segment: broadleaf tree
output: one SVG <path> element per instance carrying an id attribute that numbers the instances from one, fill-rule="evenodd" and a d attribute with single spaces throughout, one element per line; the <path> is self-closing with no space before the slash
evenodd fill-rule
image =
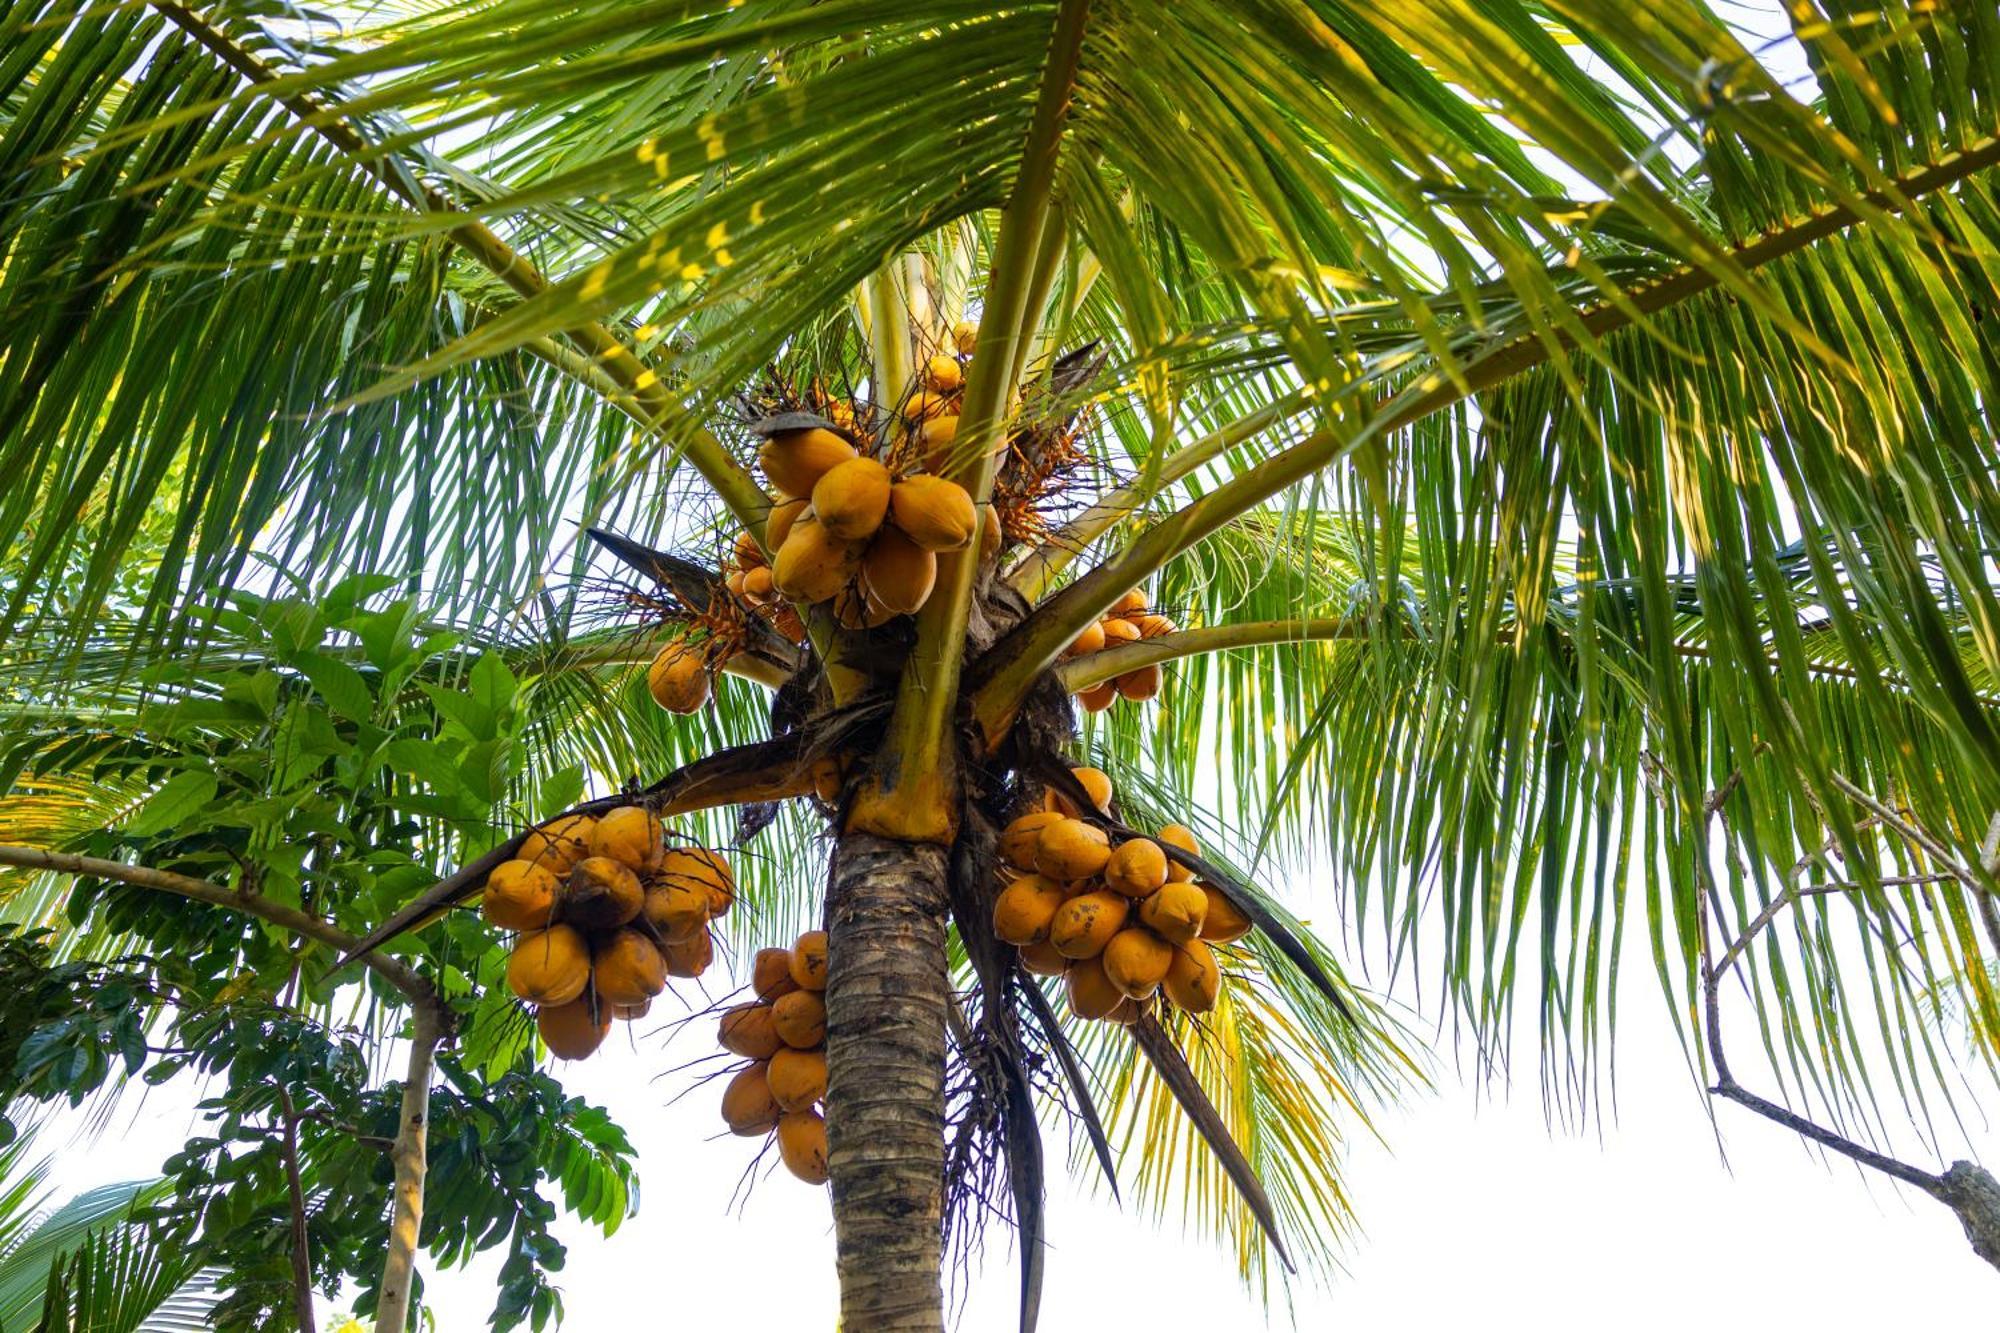
<path id="1" fill-rule="evenodd" d="M 1594 1105 L 1620 959 L 1642 946 L 1711 1090 L 1950 1205 L 1986 1258 L 2000 1253 L 1992 1177 L 1901 1162 L 1876 1141 L 1993 1070 L 1999 612 L 1991 551 L 2000 502 L 1993 438 L 1998 12 L 1981 2 L 1775 6 L 1760 30 L 1695 0 L 1145 3 L 1126 0 L 388 5 L 320 19 L 273 8 L 15 0 L 0 78 L 0 291 L 17 315 L 0 334 L 5 620 L 23 719 L 143 708 L 149 662 L 215 650 L 220 591 L 284 577 L 307 603 L 353 571 L 388 571 L 510 650 L 539 710 L 517 755 L 535 782 L 597 784 L 586 814 L 635 800 L 724 837 L 828 841 L 825 875 L 753 886 L 766 914 L 828 930 L 826 1124 L 843 1317 L 856 1328 L 938 1327 L 945 1239 L 982 1194 L 1001 1194 L 1023 1236 L 1023 1321 L 1033 1322 L 1041 1259 L 1039 1119 L 1067 1104 L 1110 1169 L 1118 1124 L 1142 1189 L 1185 1194 L 1261 1275 L 1266 1258 L 1323 1259 L 1348 1205 L 1319 1154 L 1338 1120 L 1415 1073 L 1393 1018 L 1257 883 L 1330 848 L 1354 931 L 1424 978 L 1502 1056 L 1520 987 L 1532 989 L 1549 1096 Z M 1251 921 L 1214 1011 L 1090 1028 L 1062 1015 L 995 933 L 996 836 L 1053 798 L 1111 842 L 1185 820 L 1215 849 L 1184 864 Z M 969 500 L 970 539 L 938 551 L 922 596 L 891 606 L 867 578 L 812 589 L 768 523 L 800 524 L 783 457 L 807 433 Z M 309 918 L 381 908 L 350 951 L 378 967 L 523 847 L 517 836 L 441 843 L 442 880 L 396 904 L 306 903 Z M 149 771 L 50 829 L 45 846 L 115 830 L 135 853 L 201 791 Z M 692 722 L 649 714 L 637 666 L 655 654 L 681 701 L 726 676 Z M 421 770 L 412 776 L 542 820 L 531 787 Z M 450 674 L 423 696 L 462 731 L 480 682 Z M 1132 640 L 1097 645 L 1134 590 L 1163 619 Z M 71 750 L 31 749 L 15 780 L 61 778 Z M 1119 798 L 1099 812 L 1070 771 L 1089 759 Z M 1966 1015 L 1969 1046 L 1939 1035 L 1939 1007 Z M 294 663 L 333 705 L 338 669 Z"/>

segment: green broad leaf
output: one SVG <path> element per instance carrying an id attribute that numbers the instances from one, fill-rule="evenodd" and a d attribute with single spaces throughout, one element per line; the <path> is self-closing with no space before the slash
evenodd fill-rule
<path id="1" fill-rule="evenodd" d="M 482 655 L 474 664 L 469 675 L 469 690 L 472 696 L 495 715 L 503 715 L 511 709 L 518 687 L 517 679 L 497 652 L 489 652 Z"/>
<path id="2" fill-rule="evenodd" d="M 581 799 L 584 789 L 584 776 L 582 764 L 565 766 L 549 774 L 541 783 L 536 800 L 537 819 L 546 820 L 577 804 Z"/>
<path id="3" fill-rule="evenodd" d="M 405 737 L 389 742 L 383 749 L 384 757 L 395 770 L 419 778 L 434 788 L 457 790 L 460 785 L 457 775 L 458 756 L 462 749 L 458 743 Z"/>
<path id="4" fill-rule="evenodd" d="M 232 678 L 224 687 L 222 693 L 223 699 L 254 711 L 258 718 L 268 718 L 274 714 L 280 694 L 281 684 L 279 677 L 270 671 L 262 670 Z"/>
<path id="5" fill-rule="evenodd" d="M 497 716 L 492 709 L 473 695 L 446 687 L 425 683 L 422 688 L 433 704 L 449 723 L 474 741 L 489 741 L 497 736 Z"/>
<path id="6" fill-rule="evenodd" d="M 268 601 L 258 611 L 257 619 L 270 638 L 274 648 L 280 656 L 289 656 L 312 649 L 321 643 L 326 628 L 320 613 L 312 604 L 288 598 Z"/>
<path id="7" fill-rule="evenodd" d="M 341 628 L 354 628 L 351 623 L 367 600 L 397 585 L 400 580 L 391 575 L 375 573 L 363 573 L 349 576 L 335 583 L 325 594 L 321 603 L 321 609 L 329 624 Z"/>
<path id="8" fill-rule="evenodd" d="M 177 774 L 160 787 L 133 818 L 127 822 L 125 832 L 132 836 L 147 837 L 185 823 L 199 810 L 215 798 L 219 785 L 215 775 L 205 771 L 190 771 Z"/>
<path id="9" fill-rule="evenodd" d="M 385 673 L 401 664 L 410 654 L 409 640 L 419 620 L 415 607 L 407 601 L 396 601 L 378 612 L 356 616 L 353 629 L 363 646 L 369 661 Z"/>
<path id="10" fill-rule="evenodd" d="M 512 752 L 512 744 L 502 738 L 481 742 L 469 748 L 459 762 L 458 771 L 462 783 L 467 791 L 489 803 L 498 802 L 505 794 L 508 775 L 508 762 Z"/>
<path id="11" fill-rule="evenodd" d="M 375 701 L 363 676 L 347 663 L 319 652 L 308 651 L 296 654 L 295 661 L 329 709 L 336 715 L 355 721 L 367 721 L 374 713 Z"/>

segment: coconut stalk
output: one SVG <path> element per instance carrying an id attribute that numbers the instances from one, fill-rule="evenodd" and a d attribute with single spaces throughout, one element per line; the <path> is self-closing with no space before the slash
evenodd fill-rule
<path id="1" fill-rule="evenodd" d="M 946 472 L 981 505 L 990 499 L 997 464 L 990 446 L 1001 430 L 1014 386 L 1012 372 L 1022 340 L 1044 229 L 1049 226 L 1057 162 L 1079 63 L 1090 0 L 1066 0 L 1059 10 L 1019 171 L 1002 217 L 986 287 L 980 337 L 984 354 L 974 359 L 967 380 L 957 439 L 958 464 Z M 917 638 L 904 669 L 886 740 L 887 762 L 878 765 L 857 796 L 850 818 L 852 828 L 886 837 L 949 843 L 955 828 L 955 714 L 971 609 L 980 571 L 979 542 L 940 557 L 937 586 L 917 617 Z"/>

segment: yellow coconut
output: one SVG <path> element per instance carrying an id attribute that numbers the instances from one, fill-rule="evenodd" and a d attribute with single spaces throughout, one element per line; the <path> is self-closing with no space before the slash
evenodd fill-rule
<path id="1" fill-rule="evenodd" d="M 711 689 L 711 677 L 703 652 L 687 640 L 676 638 L 665 645 L 652 661 L 647 674 L 648 689 L 657 704 L 666 711 L 682 715 L 695 713 L 707 702 Z"/>
<path id="2" fill-rule="evenodd" d="M 823 996 L 813 991 L 795 990 L 778 997 L 772 1004 L 772 1018 L 776 1032 L 785 1045 L 799 1049 L 809 1049 L 822 1045 L 826 1034 L 826 1010 Z"/>
<path id="3" fill-rule="evenodd" d="M 1206 1013 L 1214 1007 L 1218 999 L 1222 978 L 1212 951 L 1205 942 L 1197 939 L 1179 945 L 1162 984 L 1167 999 L 1176 1006 L 1190 1013 Z"/>
<path id="4" fill-rule="evenodd" d="M 725 915 L 734 901 L 735 887 L 732 868 L 726 856 L 719 851 L 698 847 L 683 846 L 667 848 L 655 877 L 665 883 L 690 885 L 702 889 L 708 896 L 710 917 Z"/>
<path id="5" fill-rule="evenodd" d="M 566 875 L 575 864 L 589 855 L 589 838 L 594 822 L 589 816 L 571 815 L 552 820 L 530 831 L 524 838 L 516 857 L 540 866 L 559 877 Z"/>
<path id="6" fill-rule="evenodd" d="M 1139 904 L 1140 921 L 1171 944 L 1184 944 L 1198 938 L 1206 917 L 1208 897 L 1200 888 L 1190 882 L 1170 881 Z"/>
<path id="7" fill-rule="evenodd" d="M 772 1004 L 759 1002 L 737 1005 L 725 1011 L 719 1022 L 718 1041 L 724 1048 L 737 1054 L 760 1060 L 767 1059 L 783 1045 L 775 1026 Z"/>
<path id="8" fill-rule="evenodd" d="M 886 518 L 893 479 L 886 466 L 872 458 L 854 457 L 831 468 L 819 480 L 812 490 L 812 509 L 819 523 L 835 537 L 850 541 L 865 541 L 879 529 Z"/>
<path id="9" fill-rule="evenodd" d="M 947 395 L 921 389 L 909 397 L 904 404 L 902 415 L 913 428 L 922 422 L 951 410 L 951 403 Z"/>
<path id="10" fill-rule="evenodd" d="M 704 931 L 685 943 L 669 943 L 663 950 L 669 975 L 678 978 L 689 979 L 698 977 L 711 965 L 714 955 L 714 944 L 712 932 Z"/>
<path id="11" fill-rule="evenodd" d="M 650 1009 L 651 1000 L 648 999 L 637 1004 L 627 1005 L 607 1006 L 611 1017 L 620 1021 L 630 1022 L 645 1018 Z"/>
<path id="12" fill-rule="evenodd" d="M 827 1134 L 823 1118 L 814 1110 L 803 1110 L 784 1114 L 777 1123 L 777 1138 L 781 1159 L 786 1167 L 794 1176 L 811 1185 L 824 1185 L 829 1178 Z"/>
<path id="13" fill-rule="evenodd" d="M 827 974 L 827 933 L 821 930 L 804 932 L 795 943 L 789 960 L 791 979 L 802 989 L 815 992 L 825 991 Z"/>
<path id="14" fill-rule="evenodd" d="M 1101 650 L 1107 645 L 1103 626 L 1100 622 L 1092 621 L 1065 650 L 1065 656 L 1082 656 Z"/>
<path id="15" fill-rule="evenodd" d="M 896 525 L 918 545 L 930 551 L 958 550 L 969 544 L 975 534 L 977 515 L 971 496 L 955 482 L 930 474 L 920 474 L 896 483 L 891 492 L 891 515 Z"/>
<path id="16" fill-rule="evenodd" d="M 596 1005 L 586 996 L 561 1005 L 539 1007 L 536 1016 L 536 1025 L 542 1040 L 554 1056 L 565 1060 L 579 1060 L 589 1057 L 601 1045 L 611 1026 L 612 1013 L 608 1006 Z"/>
<path id="17" fill-rule="evenodd" d="M 874 537 L 862 558 L 861 573 L 863 586 L 874 600 L 896 614 L 913 614 L 923 606 L 935 585 L 937 573 L 937 557 L 896 527 L 884 526 Z"/>
<path id="18" fill-rule="evenodd" d="M 559 911 L 562 919 L 587 929 L 600 930 L 621 926 L 637 917 L 643 906 L 645 894 L 642 884 L 630 867 L 610 857 L 592 856 L 580 861 L 569 875 L 560 898 Z"/>
<path id="19" fill-rule="evenodd" d="M 790 964 L 790 950 L 782 948 L 766 948 L 758 951 L 753 960 L 752 979 L 753 990 L 760 998 L 771 1000 L 799 989 L 791 977 Z"/>
<path id="20" fill-rule="evenodd" d="M 590 950 L 583 934 L 569 925 L 559 924 L 523 936 L 510 954 L 506 970 L 509 988 L 521 999 L 541 1005 L 555 1006 L 566 1004 L 582 995 L 590 979 Z"/>
<path id="21" fill-rule="evenodd" d="M 643 1003 L 662 991 L 666 983 L 666 961 L 651 941 L 636 929 L 622 929 L 597 946 L 593 956 L 593 985 L 599 997 L 610 1005 L 629 1006 Z"/>
<path id="22" fill-rule="evenodd" d="M 510 860 L 495 868 L 488 876 L 481 900 L 482 915 L 491 923 L 504 929 L 524 931 L 543 928 L 550 924 L 560 884 L 557 876 L 543 866 L 525 860 Z"/>
<path id="23" fill-rule="evenodd" d="M 724 585 L 730 594 L 739 597 L 746 596 L 745 573 L 741 570 L 731 570 L 724 576 Z"/>
<path id="24" fill-rule="evenodd" d="M 936 468 L 944 466 L 949 462 L 959 422 L 958 415 L 945 414 L 932 417 L 922 423 L 915 432 L 924 466 Z"/>
<path id="25" fill-rule="evenodd" d="M 971 321 L 960 321 L 955 323 L 951 331 L 951 342 L 961 357 L 971 357 L 976 348 L 979 327 Z"/>
<path id="26" fill-rule="evenodd" d="M 1042 830 L 1063 817 L 1053 812 L 1039 811 L 1018 817 L 1005 826 L 999 838 L 999 851 L 1006 863 L 1022 870 L 1034 871 L 1037 849 Z"/>
<path id="27" fill-rule="evenodd" d="M 1062 975 L 1071 961 L 1060 952 L 1050 941 L 1044 941 L 1021 947 L 1019 953 L 1023 965 L 1028 971 L 1037 975 L 1050 976 Z"/>
<path id="28" fill-rule="evenodd" d="M 1206 911 L 1200 937 L 1211 943 L 1230 943 L 1247 934 L 1253 925 L 1249 917 L 1214 886 L 1198 882 L 1206 897 Z"/>
<path id="29" fill-rule="evenodd" d="M 1128 997 L 1111 982 L 1099 958 L 1092 957 L 1073 961 L 1065 971 L 1067 999 L 1071 1010 L 1079 1018 L 1094 1019 L 1106 1017 Z"/>
<path id="30" fill-rule="evenodd" d="M 855 448 L 838 434 L 822 428 L 783 432 L 770 437 L 760 449 L 758 462 L 772 485 L 787 499 L 803 499 L 809 497 L 819 479 L 834 466 L 857 456 Z"/>
<path id="31" fill-rule="evenodd" d="M 760 566 L 743 574 L 741 591 L 742 595 L 755 604 L 762 605 L 769 602 L 776 594 L 773 574 L 768 566 Z"/>
<path id="32" fill-rule="evenodd" d="M 1144 999 L 1153 993 L 1165 978 L 1174 956 L 1173 946 L 1144 927 L 1133 927 L 1121 931 L 1106 944 L 1100 957 L 1107 977 L 1126 995 L 1135 999 Z"/>
<path id="33" fill-rule="evenodd" d="M 1064 956 L 1072 959 L 1095 957 L 1125 925 L 1130 909 L 1129 900 L 1115 894 L 1100 891 L 1082 894 L 1065 901 L 1055 913 L 1049 928 L 1049 942 Z"/>
<path id="34" fill-rule="evenodd" d="M 1002 941 L 1018 946 L 1024 946 L 1047 939 L 1051 922 L 1066 899 L 1061 886 L 1038 875 L 1030 874 L 1017 879 L 997 896 L 993 913 L 994 932 Z"/>
<path id="35" fill-rule="evenodd" d="M 1184 825 L 1171 824 L 1161 828 L 1156 836 L 1159 842 L 1197 856 L 1201 854 L 1201 847 L 1193 832 Z M 1167 874 L 1168 880 L 1174 882 L 1191 881 L 1195 875 L 1192 870 L 1169 858 Z"/>
<path id="36" fill-rule="evenodd" d="M 1108 776 L 1098 769 L 1086 767 L 1077 767 L 1069 770 L 1091 798 L 1092 802 L 1100 812 L 1109 813 L 1112 793 L 1112 785 Z M 1069 798 L 1051 787 L 1045 794 L 1045 807 L 1074 818 L 1080 812 Z"/>
<path id="37" fill-rule="evenodd" d="M 782 1113 L 770 1091 L 765 1063 L 759 1060 L 735 1074 L 726 1086 L 722 1098 L 721 1113 L 733 1134 L 747 1137 L 764 1135 L 775 1128 Z"/>
<path id="38" fill-rule="evenodd" d="M 928 359 L 922 371 L 925 386 L 933 392 L 947 394 L 956 391 L 963 383 L 963 369 L 956 358 L 945 355 L 937 355 Z"/>
<path id="39" fill-rule="evenodd" d="M 797 519 L 809 508 L 809 502 L 805 499 L 793 499 L 776 504 L 766 518 L 766 548 L 774 553 L 783 543 Z"/>
<path id="40" fill-rule="evenodd" d="M 1103 877 L 1107 887 L 1130 898 L 1140 899 L 1154 893 L 1167 880 L 1167 860 L 1160 847 L 1149 839 L 1134 837 L 1120 844 L 1111 854 L 1103 870 Z"/>
<path id="41" fill-rule="evenodd" d="M 1162 683 L 1161 667 L 1157 664 L 1150 664 L 1118 676 L 1113 683 L 1118 693 L 1125 698 L 1136 701 L 1150 700 L 1158 694 Z"/>
<path id="42" fill-rule="evenodd" d="M 646 891 L 642 912 L 644 918 L 667 944 L 686 943 L 705 930 L 710 917 L 708 894 L 697 885 L 662 882 L 656 878 Z"/>
<path id="43" fill-rule="evenodd" d="M 979 505 L 980 543 L 981 561 L 992 561 L 998 556 L 1002 548 L 1005 536 L 1000 516 L 991 503 Z"/>
<path id="44" fill-rule="evenodd" d="M 1104 682 L 1098 685 L 1079 691 L 1076 697 L 1086 710 L 1091 713 L 1100 712 L 1109 707 L 1118 697 L 1115 687 L 1111 682 Z"/>
<path id="45" fill-rule="evenodd" d="M 1122 619 L 1108 618 L 1098 622 L 1105 639 L 1106 647 L 1114 647 L 1121 643 L 1139 641 L 1139 630 L 1128 621 Z"/>
<path id="46" fill-rule="evenodd" d="M 599 817 L 588 840 L 591 856 L 610 857 L 640 871 L 656 869 L 665 851 L 662 825 L 657 815 L 643 806 L 629 805 L 615 808 Z"/>
<path id="47" fill-rule="evenodd" d="M 1132 617 L 1131 622 L 1138 631 L 1141 639 L 1157 638 L 1174 632 L 1176 625 L 1169 618 L 1155 614 L 1147 613 Z"/>
<path id="48" fill-rule="evenodd" d="M 773 564 L 774 587 L 787 598 L 802 606 L 827 600 L 853 579 L 859 569 L 864 546 L 836 537 L 809 512 L 794 523 Z"/>
<path id="49" fill-rule="evenodd" d="M 1147 608 L 1147 599 L 1142 589 L 1133 589 L 1122 595 L 1112 606 L 1107 614 L 1116 617 L 1131 617 L 1145 612 Z"/>
<path id="50" fill-rule="evenodd" d="M 737 533 L 733 541 L 733 553 L 738 572 L 747 572 L 766 564 L 766 557 L 753 534 L 746 529 Z"/>
<path id="51" fill-rule="evenodd" d="M 1064 881 L 1072 881 L 1097 875 L 1104 867 L 1110 857 L 1109 839 L 1103 830 L 1077 819 L 1060 818 L 1043 828 L 1037 842 L 1036 869 L 1049 878 Z"/>
<path id="52" fill-rule="evenodd" d="M 827 1077 L 826 1057 L 822 1051 L 796 1049 L 785 1047 L 778 1050 L 770 1059 L 767 1071 L 767 1077 L 774 1100 L 786 1111 L 806 1110 L 825 1096 Z"/>

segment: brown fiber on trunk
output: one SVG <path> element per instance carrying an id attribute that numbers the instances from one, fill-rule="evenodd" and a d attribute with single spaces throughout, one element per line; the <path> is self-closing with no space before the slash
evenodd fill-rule
<path id="1" fill-rule="evenodd" d="M 874 1332 L 942 1329 L 941 1248 L 944 1146 L 944 1073 L 948 994 L 945 936 L 947 901 L 946 848 L 850 833 L 837 846 L 827 904 L 829 943 L 827 1045 L 828 1061 L 827 1128 L 843 1329 Z"/>

